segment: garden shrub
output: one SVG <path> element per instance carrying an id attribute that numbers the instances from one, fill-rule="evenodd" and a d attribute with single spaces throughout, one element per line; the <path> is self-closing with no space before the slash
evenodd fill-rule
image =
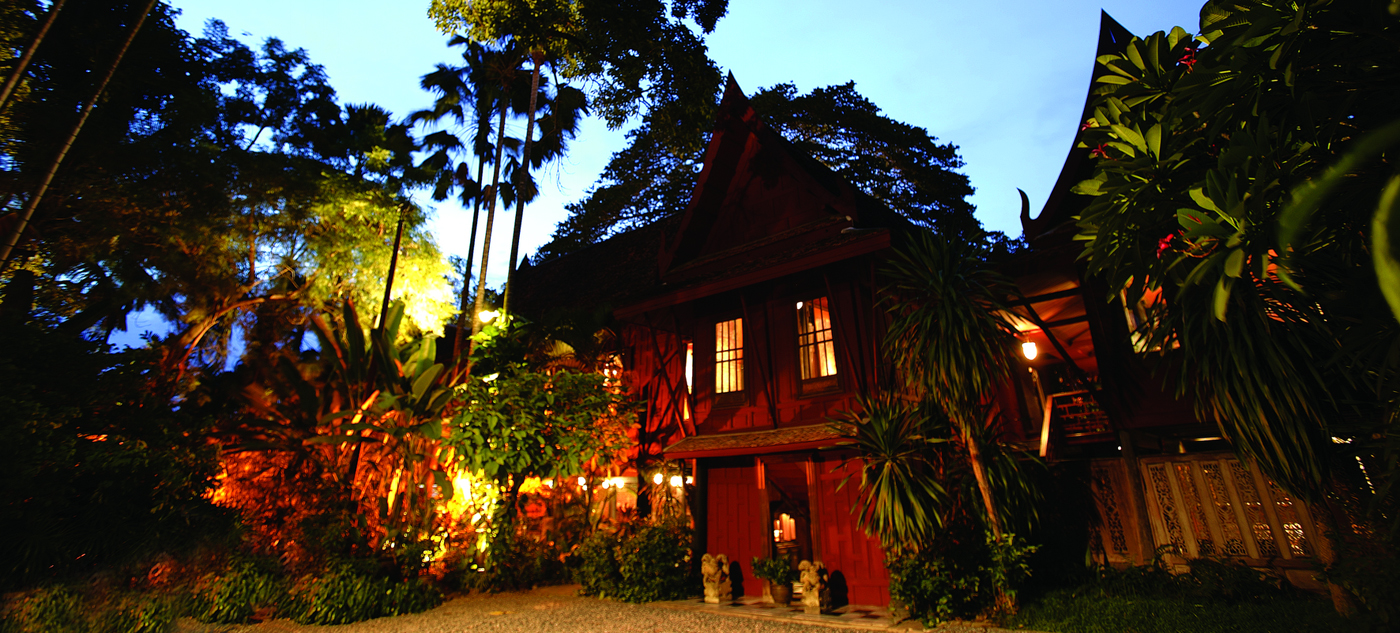
<path id="1" fill-rule="evenodd" d="M 25 594 L 6 605 L 4 619 L 0 621 L 0 631 L 7 633 L 81 633 L 87 631 L 82 596 L 64 587 L 45 587 Z"/>
<path id="2" fill-rule="evenodd" d="M 1116 569 L 1111 567 L 1099 569 L 1097 577 L 1083 588 L 1104 597 L 1141 598 L 1187 598 L 1197 602 L 1203 601 L 1229 603 L 1283 596 L 1296 592 L 1276 574 L 1252 568 L 1237 560 L 1222 558 L 1201 558 L 1189 560 L 1187 573 L 1174 574 L 1164 560 L 1164 555 L 1172 550 L 1169 545 L 1157 550 L 1153 564 Z"/>
<path id="3" fill-rule="evenodd" d="M 907 608 L 910 617 L 919 618 L 927 627 L 957 617 L 973 616 L 982 609 L 982 581 L 967 562 L 932 549 L 925 549 L 913 554 L 908 554 L 894 558 L 889 566 L 891 598 Z"/>
<path id="4" fill-rule="evenodd" d="M 333 563 L 322 573 L 303 576 L 294 585 L 286 605 L 286 615 L 298 623 L 327 625 L 351 623 L 381 617 L 420 612 L 434 607 L 442 602 L 442 594 L 429 582 L 418 578 L 400 582 L 381 576 L 365 572 L 346 562 Z"/>
<path id="5" fill-rule="evenodd" d="M 686 598 L 691 593 L 690 572 L 690 555 L 691 532 L 689 528 L 677 525 L 654 525 L 642 528 L 629 538 L 622 540 L 616 548 L 621 582 L 619 598 L 629 602 L 645 602 Z"/>
<path id="6" fill-rule="evenodd" d="M 582 585 L 582 594 L 633 602 L 644 602 L 685 598 L 692 593 L 690 541 L 692 531 L 683 525 L 646 525 L 633 531 L 625 530 L 620 534 L 597 532 L 582 543 L 570 558 L 570 567 L 576 582 Z"/>
<path id="7" fill-rule="evenodd" d="M 209 623 L 240 624 L 249 622 L 255 613 L 264 608 L 278 609 L 285 598 L 287 585 L 276 564 L 266 559 L 235 555 L 229 559 L 221 570 L 203 576 L 197 582 L 192 593 L 192 615 L 198 620 Z"/>
<path id="8" fill-rule="evenodd" d="M 502 530 L 491 541 L 483 556 L 463 558 L 455 563 L 463 569 L 454 575 L 459 581 L 461 588 L 492 592 L 525 590 L 539 585 L 558 584 L 565 582 L 569 577 L 563 561 L 563 555 L 555 545 L 537 540 L 508 530 Z"/>
<path id="9" fill-rule="evenodd" d="M 891 581 L 891 597 L 908 609 L 910 617 L 918 618 L 928 627 L 953 618 L 968 618 L 996 610 L 998 594 L 1013 601 L 1018 588 L 1030 574 L 1028 559 L 1038 546 L 1016 545 L 1014 535 L 1006 534 L 999 541 L 988 536 L 985 542 L 977 544 L 955 542 L 950 538 L 915 552 L 893 557 L 889 566 Z"/>
<path id="10" fill-rule="evenodd" d="M 1336 562 L 1326 570 L 1325 576 L 1328 581 L 1338 584 L 1357 599 L 1359 610 L 1350 620 L 1357 622 L 1365 622 L 1366 626 L 1377 630 L 1400 629 L 1400 575 L 1400 568 L 1397 564 L 1393 542 L 1382 544 L 1372 543 L 1367 547 L 1359 547 L 1342 539 L 1337 539 L 1339 552 Z"/>
<path id="11" fill-rule="evenodd" d="M 162 633 L 171 629 L 179 611 L 176 598 L 168 594 L 159 592 L 91 592 L 87 595 L 62 586 L 52 586 L 24 593 L 10 601 L 0 619 L 0 633 Z"/>
<path id="12" fill-rule="evenodd" d="M 622 580 L 619 564 L 615 554 L 620 539 L 612 533 L 600 530 L 587 538 L 579 545 L 568 560 L 571 573 L 575 582 L 582 585 L 582 594 L 602 598 L 617 597 Z"/>

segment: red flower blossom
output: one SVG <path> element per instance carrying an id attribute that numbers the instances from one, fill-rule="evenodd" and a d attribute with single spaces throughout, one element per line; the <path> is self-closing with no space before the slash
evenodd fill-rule
<path id="1" fill-rule="evenodd" d="M 1091 150 L 1090 155 L 1092 157 L 1103 158 L 1113 160 L 1107 153 L 1107 148 L 1106 143 L 1101 143 L 1095 148 Z"/>
<path id="2" fill-rule="evenodd" d="M 1094 119 L 1086 119 L 1082 124 L 1079 131 L 1083 131 L 1095 126 L 1095 122 Z"/>
<path id="3" fill-rule="evenodd" d="M 1186 65 L 1189 73 L 1194 68 L 1194 64 L 1199 60 L 1196 59 L 1197 47 L 1192 46 L 1185 49 L 1185 54 L 1178 60 L 1178 64 Z"/>
<path id="4" fill-rule="evenodd" d="M 1163 253 L 1170 249 L 1173 241 L 1176 236 L 1176 233 L 1170 233 L 1160 239 L 1157 245 L 1156 255 L 1158 259 L 1161 259 Z"/>

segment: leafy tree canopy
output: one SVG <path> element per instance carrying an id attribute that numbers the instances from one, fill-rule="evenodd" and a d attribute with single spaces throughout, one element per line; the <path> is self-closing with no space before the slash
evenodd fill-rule
<path id="1" fill-rule="evenodd" d="M 9 284 L 16 270 L 30 271 L 35 287 L 33 317 L 52 326 L 103 336 L 124 327 L 128 313 L 152 307 L 177 330 L 163 345 L 169 367 L 182 367 L 188 359 L 221 364 L 236 332 L 242 332 L 251 351 L 301 340 L 309 313 L 349 297 L 365 310 L 378 310 L 398 217 L 406 215 L 405 240 L 394 290 L 409 301 L 411 328 L 436 329 L 451 310 L 446 264 L 422 225 L 426 214 L 401 198 L 405 188 L 427 180 L 429 173 L 412 162 L 417 141 L 390 114 L 372 105 L 339 106 L 322 69 L 303 51 L 269 38 L 257 51 L 230 37 L 224 24 L 212 20 L 201 39 L 175 28 L 172 9 L 158 3 L 68 155 L 2 281 Z M 95 64 L 109 58 L 140 3 L 106 0 L 66 6 L 29 69 L 22 97 L 7 108 L 16 139 L 4 153 L 0 197 L 6 212 L 18 209 L 31 194 L 73 125 L 76 113 L 92 95 Z M 35 20 L 26 13 L 0 27 L 32 29 Z"/>
<path id="2" fill-rule="evenodd" d="M 806 152 L 913 222 L 946 234 L 981 239 L 981 228 L 966 197 L 973 192 L 966 176 L 955 171 L 963 166 L 955 145 L 941 144 L 925 130 L 883 116 L 877 106 L 858 93 L 853 81 L 799 95 L 793 84 L 782 84 L 756 92 L 749 101 L 759 116 L 802 151 Z M 640 127 L 629 132 L 630 145 L 616 153 L 587 199 L 569 205 L 570 217 L 560 224 L 551 242 L 540 249 L 540 258 L 561 255 L 684 210 L 700 170 L 703 147 L 697 141 L 681 152 L 658 136 L 666 123 L 648 116 Z"/>
<path id="3" fill-rule="evenodd" d="M 1332 479 L 1331 460 L 1356 452 L 1375 455 L 1388 435 L 1384 408 L 1397 402 L 1396 362 L 1400 331 L 1378 292 L 1365 238 L 1380 190 L 1394 170 L 1393 155 L 1357 165 L 1306 227 L 1284 244 L 1279 241 L 1285 209 L 1371 132 L 1400 119 L 1400 59 L 1393 48 L 1400 26 L 1384 2 L 1300 3 L 1255 0 L 1233 3 L 1208 2 L 1201 12 L 1201 35 L 1193 37 L 1180 28 L 1129 42 L 1124 53 L 1098 59 L 1111 73 L 1101 78 L 1085 138 L 1096 159 L 1094 175 L 1075 190 L 1095 197 L 1079 220 L 1088 268 L 1133 303 L 1159 288 L 1166 300 L 1153 303 L 1152 345 L 1182 361 L 1174 364 L 1180 391 L 1193 393 L 1199 416 L 1217 423 L 1243 453 L 1257 460 L 1268 475 L 1300 495 L 1317 495 Z M 1332 437 L 1355 438 L 1351 445 L 1334 444 Z"/>
<path id="4" fill-rule="evenodd" d="M 709 58 L 701 35 L 709 33 L 727 11 L 727 0 L 630 0 L 623 2 L 576 0 L 433 0 L 428 13 L 444 33 L 459 32 L 476 41 L 491 43 L 512 39 L 529 51 L 542 51 L 565 79 L 586 78 L 592 89 L 591 107 L 615 130 L 640 113 L 664 124 L 658 134 L 665 144 L 694 151 L 698 143 L 697 132 L 709 124 L 721 73 Z"/>

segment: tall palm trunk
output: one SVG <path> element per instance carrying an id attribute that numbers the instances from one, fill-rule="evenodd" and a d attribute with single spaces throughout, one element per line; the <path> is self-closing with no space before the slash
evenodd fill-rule
<path id="1" fill-rule="evenodd" d="M 469 251 L 464 281 L 459 303 L 459 315 L 453 343 L 452 359 L 455 364 L 461 352 L 468 313 L 467 307 L 468 287 L 471 282 L 478 225 L 480 218 L 481 197 L 479 193 L 474 199 L 473 208 L 473 219 L 469 242 Z M 484 170 L 485 157 L 481 156 L 478 160 L 478 166 L 476 179 L 477 183 L 481 182 Z"/>
<path id="2" fill-rule="evenodd" d="M 986 470 L 986 465 L 976 438 L 969 423 L 964 422 L 962 432 L 969 459 L 988 517 L 989 525 L 994 537 L 998 539 L 1002 538 L 1003 530 Z"/>
<path id="3" fill-rule="evenodd" d="M 498 187 L 504 148 L 504 134 L 508 102 L 503 97 L 500 106 L 498 124 L 496 159 L 493 168 L 493 175 L 487 219 L 483 241 L 483 253 L 478 280 L 473 311 L 470 318 L 472 323 L 471 333 L 474 337 L 480 330 L 480 320 L 478 316 L 483 309 L 487 266 L 489 261 L 489 253 L 493 229 L 494 213 L 498 197 L 497 192 Z M 468 353 L 469 357 L 474 343 L 469 348 Z"/>
<path id="4" fill-rule="evenodd" d="M 522 170 L 516 180 L 516 209 L 507 281 L 505 286 L 502 311 L 509 312 L 513 278 L 516 270 L 525 199 L 524 194 L 524 185 L 529 180 L 530 160 L 536 113 L 541 63 L 544 55 L 542 51 L 532 51 L 533 68 L 526 130 L 522 155 Z"/>
<path id="5" fill-rule="evenodd" d="M 401 245 L 401 241 L 405 220 L 406 205 L 400 205 L 394 241 L 385 284 L 385 288 L 378 320 L 378 329 L 383 330 L 385 326 L 384 320 L 389 308 L 393 282 L 396 274 L 397 262 Z"/>
<path id="6" fill-rule="evenodd" d="M 64 4 L 65 0 L 54 0 L 45 21 L 24 53 L 6 83 L 0 90 L 0 112 L 3 110 L 14 90 L 17 86 L 34 54 L 46 35 Z"/>
<path id="7" fill-rule="evenodd" d="M 0 245 L 0 272 L 7 266 L 11 255 L 39 203 L 42 199 L 67 153 L 76 139 L 97 102 L 115 73 L 119 64 L 144 23 L 156 0 L 149 0 L 134 24 L 122 46 L 118 51 L 90 100 L 85 105 L 73 129 L 51 163 L 36 191 L 32 194 L 15 225 Z"/>

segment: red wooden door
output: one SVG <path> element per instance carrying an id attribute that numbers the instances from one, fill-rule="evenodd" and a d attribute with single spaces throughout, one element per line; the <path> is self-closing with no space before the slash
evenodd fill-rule
<path id="1" fill-rule="evenodd" d="M 838 589 L 844 582 L 848 604 L 863 605 L 887 605 L 889 601 L 889 578 L 878 539 L 868 537 L 857 525 L 856 517 L 850 512 L 858 496 L 859 471 L 855 463 L 843 467 L 841 457 L 822 456 L 815 462 L 818 478 L 818 499 L 813 505 L 815 520 L 814 530 L 820 530 L 821 559 L 833 580 L 832 587 Z M 855 476 L 837 491 L 837 488 L 849 474 Z"/>
<path id="2" fill-rule="evenodd" d="M 732 563 L 738 562 L 741 572 L 734 585 L 736 597 L 743 594 L 757 595 L 762 593 L 762 581 L 752 576 L 752 557 L 767 557 L 771 554 L 768 542 L 771 536 L 766 529 L 767 515 L 764 506 L 765 496 L 759 488 L 755 465 L 752 457 L 738 460 L 727 459 L 706 469 L 706 552 L 714 555 L 725 554 Z"/>

